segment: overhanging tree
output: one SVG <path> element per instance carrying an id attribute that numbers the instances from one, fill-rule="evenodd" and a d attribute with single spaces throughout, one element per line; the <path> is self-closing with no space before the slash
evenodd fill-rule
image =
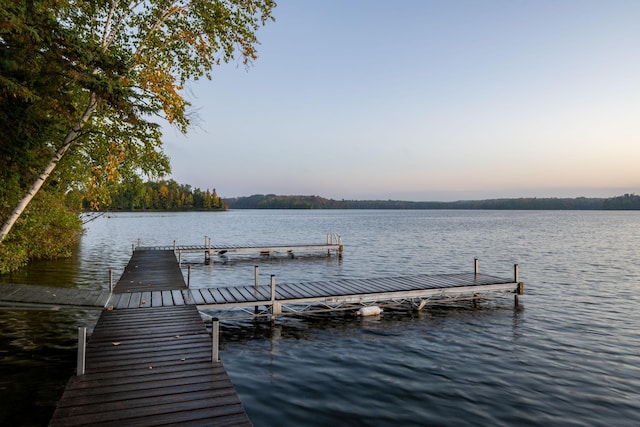
<path id="1" fill-rule="evenodd" d="M 169 170 L 168 160 L 162 151 L 161 133 L 155 117 L 161 116 L 184 132 L 188 129 L 187 103 L 182 94 L 184 83 L 204 77 L 211 78 L 211 71 L 217 65 L 238 58 L 246 65 L 256 58 L 256 31 L 270 19 L 275 2 L 271 0 L 75 0 L 9 0 L 0 7 L 0 92 L 3 110 L 23 111 L 24 115 L 16 115 L 20 129 L 13 138 L 9 135 L 0 140 L 5 157 L 5 163 L 12 173 L 18 173 L 21 156 L 37 154 L 48 159 L 0 229 L 1 243 L 33 198 L 55 171 L 59 184 L 69 188 L 84 184 L 96 200 L 100 200 L 102 185 L 123 175 L 140 172 L 161 175 Z M 33 169 L 33 161 L 22 169 Z M 0 117 L 8 122 L 12 117 Z"/>

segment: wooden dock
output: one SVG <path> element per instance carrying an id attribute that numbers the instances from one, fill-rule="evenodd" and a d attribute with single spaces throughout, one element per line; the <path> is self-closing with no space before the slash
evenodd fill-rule
<path id="1" fill-rule="evenodd" d="M 43 307 L 55 309 L 64 308 L 102 308 L 106 307 L 112 297 L 112 293 L 107 290 L 100 290 L 69 288 L 53 287 L 18 284 L 0 284 L 0 307 L 9 308 L 43 308 Z"/>
<path id="2" fill-rule="evenodd" d="M 51 420 L 51 426 L 102 425 L 135 426 L 166 425 L 251 426 L 250 421 L 222 365 L 217 359 L 217 351 L 198 310 L 211 309 L 222 313 L 222 318 L 253 317 L 265 316 L 273 320 L 278 316 L 319 312 L 375 308 L 406 303 L 418 311 L 431 302 L 477 299 L 499 296 L 512 296 L 518 305 L 518 296 L 523 294 L 523 284 L 519 281 L 517 264 L 510 279 L 479 273 L 477 259 L 472 272 L 440 275 L 420 275 L 362 279 L 349 279 L 277 284 L 274 275 L 268 284 L 259 284 L 257 270 L 254 284 L 208 288 L 187 287 L 173 247 L 163 249 L 139 248 L 135 250 L 124 272 L 112 291 L 70 289 L 8 285 L 0 285 L 0 304 L 6 307 L 33 305 L 60 307 L 101 308 L 102 312 L 79 365 L 79 374 L 70 380 Z"/>
<path id="3" fill-rule="evenodd" d="M 146 251 L 172 250 L 176 255 L 180 262 L 182 254 L 193 253 L 204 253 L 205 261 L 213 260 L 214 256 L 225 257 L 233 253 L 240 254 L 256 254 L 262 257 L 283 254 L 292 258 L 297 254 L 310 253 L 322 253 L 330 256 L 332 253 L 341 258 L 344 248 L 341 236 L 336 233 L 326 234 L 326 243 L 271 244 L 264 244 L 256 245 L 252 244 L 242 245 L 219 245 L 213 244 L 211 238 L 205 237 L 203 245 L 177 245 L 174 240 L 173 246 L 140 246 L 139 242 L 137 246 L 133 245 L 133 251 L 139 250 Z"/>
<path id="4" fill-rule="evenodd" d="M 269 285 L 239 286 L 193 289 L 187 290 L 184 295 L 186 303 L 197 305 L 199 309 L 212 309 L 225 311 L 229 314 L 216 314 L 221 318 L 255 317 L 262 316 L 272 317 L 290 314 L 302 314 L 332 311 L 358 310 L 363 307 L 374 306 L 384 307 L 389 306 L 408 305 L 417 310 L 421 310 L 429 303 L 479 299 L 508 295 L 513 296 L 518 305 L 518 296 L 523 294 L 524 290 L 523 284 L 516 278 L 503 278 L 477 273 L 460 273 L 441 275 L 421 275 L 367 279 L 346 279 L 327 281 L 276 284 L 274 275 Z"/>
<path id="5" fill-rule="evenodd" d="M 114 290 L 113 297 L 125 295 L 150 295 L 148 305 L 139 300 L 136 309 L 106 309 L 102 313 L 87 346 L 83 375 L 74 376 L 69 382 L 50 422 L 51 426 L 111 425 L 142 426 L 172 425 L 189 426 L 248 426 L 252 425 L 222 365 L 212 351 L 212 340 L 195 306 L 187 304 L 151 307 L 155 295 L 183 291 L 186 286 L 172 250 L 161 252 L 135 252 Z"/>
<path id="6" fill-rule="evenodd" d="M 113 293 L 107 291 L 81 290 L 23 285 L 0 285 L 0 306 L 13 307 L 37 306 L 112 309 L 112 310 L 193 305 L 200 309 L 213 309 L 225 312 L 219 318 L 275 316 L 291 314 L 341 310 L 353 310 L 372 305 L 384 306 L 406 304 L 419 309 L 432 302 L 488 298 L 498 296 L 513 295 L 517 304 L 519 294 L 523 295 L 523 284 L 519 281 L 516 265 L 512 279 L 479 273 L 477 261 L 473 272 L 438 275 L 419 275 L 361 279 L 343 279 L 317 282 L 277 283 L 273 275 L 269 284 L 259 284 L 256 277 L 254 284 L 208 288 L 187 287 L 172 249 L 162 250 L 145 249 L 135 251 Z"/>

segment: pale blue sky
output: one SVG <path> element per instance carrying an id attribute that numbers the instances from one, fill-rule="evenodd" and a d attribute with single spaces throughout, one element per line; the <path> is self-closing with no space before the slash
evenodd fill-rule
<path id="1" fill-rule="evenodd" d="M 188 95 L 197 116 L 186 139 L 170 128 L 165 133 L 165 148 L 171 159 L 175 181 L 203 188 L 215 188 L 223 198 L 261 193 L 319 195 L 337 199 L 447 200 L 528 196 L 545 197 L 611 196 L 640 190 L 640 1 L 555 1 L 288 0 L 281 0 L 275 11 L 276 21 L 259 30 L 259 58 L 247 72 L 242 65 L 229 64 L 215 70 L 213 80 L 190 85 Z"/>

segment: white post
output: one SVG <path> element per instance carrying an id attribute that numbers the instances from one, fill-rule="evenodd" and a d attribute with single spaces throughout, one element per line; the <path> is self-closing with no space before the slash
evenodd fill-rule
<path id="1" fill-rule="evenodd" d="M 260 266 L 256 265 L 254 267 L 254 285 L 255 289 L 257 289 L 259 285 L 259 267 Z"/>
<path id="2" fill-rule="evenodd" d="M 254 293 L 257 299 L 258 292 L 257 292 L 259 284 L 259 266 L 255 264 L 254 269 L 254 287 L 255 291 Z M 259 310 L 259 306 L 255 305 L 257 306 L 254 306 L 254 314 L 258 314 Z"/>
<path id="3" fill-rule="evenodd" d="M 113 269 L 109 269 L 109 288 L 110 292 L 113 292 Z"/>
<path id="4" fill-rule="evenodd" d="M 87 327 L 78 327 L 78 341 L 77 364 L 77 368 L 76 375 L 81 376 L 85 374 L 86 360 L 86 335 Z"/>
<path id="5" fill-rule="evenodd" d="M 514 282 L 518 283 L 519 279 L 519 268 L 518 264 L 514 264 Z"/>
<path id="6" fill-rule="evenodd" d="M 212 318 L 212 363 L 216 363 L 219 362 L 219 318 Z"/>
<path id="7" fill-rule="evenodd" d="M 276 286 L 275 279 L 275 275 L 271 275 L 270 278 L 270 287 L 271 292 L 270 297 L 271 295 L 271 300 L 272 304 L 274 303 L 275 299 L 275 284 Z"/>
<path id="8" fill-rule="evenodd" d="M 188 266 L 188 271 L 187 284 L 187 288 L 191 287 L 190 286 L 191 270 L 192 266 L 190 263 Z"/>
<path id="9" fill-rule="evenodd" d="M 275 275 L 271 275 L 271 304 L 272 308 L 271 313 L 271 320 L 273 321 L 275 318 L 275 316 L 281 314 L 281 307 L 280 303 L 276 301 L 276 286 Z"/>
<path id="10" fill-rule="evenodd" d="M 180 267 L 181 263 L 182 253 L 180 249 L 178 252 L 178 261 Z"/>
<path id="11" fill-rule="evenodd" d="M 474 274 L 476 274 L 476 276 L 479 272 L 479 262 L 478 258 L 474 258 Z"/>

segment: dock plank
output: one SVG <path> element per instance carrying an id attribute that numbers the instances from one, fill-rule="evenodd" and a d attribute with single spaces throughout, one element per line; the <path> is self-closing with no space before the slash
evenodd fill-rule
<path id="1" fill-rule="evenodd" d="M 214 299 L 216 305 L 217 304 L 222 304 L 226 303 L 226 301 L 220 292 L 218 288 L 210 288 L 209 290 Z"/>
<path id="2" fill-rule="evenodd" d="M 255 286 L 246 286 L 243 288 L 247 291 L 245 292 L 251 293 L 256 301 L 262 301 L 269 300 L 270 296 L 268 292 L 265 291 L 267 291 L 266 287 L 260 286 L 256 288 Z"/>
<path id="3" fill-rule="evenodd" d="M 176 305 L 184 305 L 185 303 L 183 296 L 181 291 L 177 290 L 171 290 L 175 306 Z"/>
<path id="4" fill-rule="evenodd" d="M 212 294 L 210 289 L 201 289 L 200 292 L 204 299 L 206 304 L 214 304 L 217 302 Z"/>

